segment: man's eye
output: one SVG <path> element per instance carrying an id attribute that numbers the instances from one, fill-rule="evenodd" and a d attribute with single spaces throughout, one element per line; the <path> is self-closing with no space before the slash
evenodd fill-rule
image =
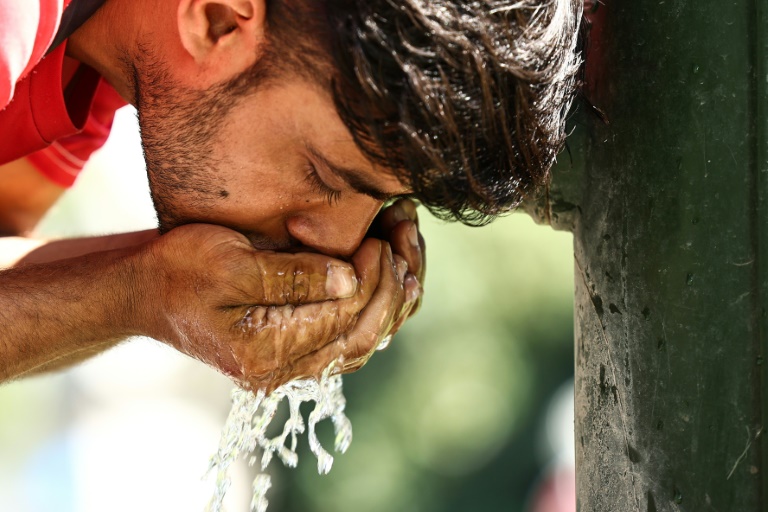
<path id="1" fill-rule="evenodd" d="M 313 191 L 324 196 L 329 205 L 333 205 L 339 201 L 341 195 L 341 191 L 332 188 L 323 181 L 319 175 L 314 165 L 310 162 L 308 165 L 308 171 L 305 179 L 309 184 Z"/>

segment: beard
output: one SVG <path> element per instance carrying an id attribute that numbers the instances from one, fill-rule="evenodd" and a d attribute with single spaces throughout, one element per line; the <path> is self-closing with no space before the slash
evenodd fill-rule
<path id="1" fill-rule="evenodd" d="M 172 78 L 167 65 L 156 58 L 154 52 L 142 47 L 130 64 L 133 80 L 134 94 L 151 196 L 158 218 L 158 227 L 161 234 L 181 225 L 200 221 L 182 212 L 193 211 L 202 218 L 221 199 L 222 181 L 215 171 L 221 166 L 221 158 L 216 156 L 218 134 L 229 112 L 245 97 L 266 84 L 273 75 L 267 72 L 271 59 L 262 56 L 255 65 L 232 79 L 205 90 L 191 89 L 180 84 Z M 260 244 L 269 245 L 265 239 Z"/>

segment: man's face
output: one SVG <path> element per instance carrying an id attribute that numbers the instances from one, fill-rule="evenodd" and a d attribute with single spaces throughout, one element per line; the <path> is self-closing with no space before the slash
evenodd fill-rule
<path id="1" fill-rule="evenodd" d="M 220 90 L 200 92 L 169 85 L 162 73 L 149 72 L 138 77 L 138 107 L 151 190 L 163 232 L 183 224 L 200 222 L 227 226 L 248 236 L 256 247 L 275 250 L 310 249 L 337 256 L 350 256 L 359 245 L 373 219 L 387 198 L 409 192 L 397 179 L 372 164 L 357 147 L 338 114 L 329 94 L 299 78 L 272 79 L 245 94 L 233 97 Z"/>

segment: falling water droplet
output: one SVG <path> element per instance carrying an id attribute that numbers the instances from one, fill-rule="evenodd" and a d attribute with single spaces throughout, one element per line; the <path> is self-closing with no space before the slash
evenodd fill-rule
<path id="1" fill-rule="evenodd" d="M 378 351 L 384 350 L 389 346 L 391 342 L 393 337 L 392 335 L 389 335 L 384 338 L 381 341 L 377 347 L 376 350 L 380 350 Z"/>

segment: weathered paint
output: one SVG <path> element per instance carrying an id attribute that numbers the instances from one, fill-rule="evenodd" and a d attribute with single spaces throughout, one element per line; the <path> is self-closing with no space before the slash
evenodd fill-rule
<path id="1" fill-rule="evenodd" d="M 571 158 L 564 154 L 555 170 L 551 187 L 538 203 L 526 206 L 538 221 L 574 231 L 575 265 L 577 499 L 581 512 L 668 511 L 768 511 L 768 453 L 764 439 L 768 385 L 768 165 L 768 8 L 767 0 L 670 0 L 654 2 L 603 0 L 603 31 L 598 41 L 599 71 L 592 76 L 591 100 L 607 114 L 609 125 L 581 112 L 571 144 Z"/>

